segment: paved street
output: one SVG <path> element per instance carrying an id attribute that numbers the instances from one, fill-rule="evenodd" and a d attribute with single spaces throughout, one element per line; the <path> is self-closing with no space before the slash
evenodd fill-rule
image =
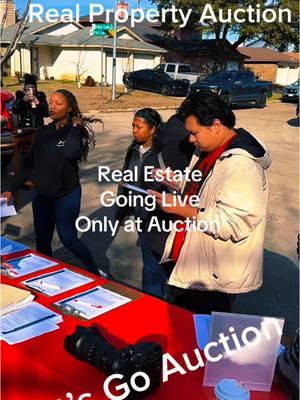
<path id="1" fill-rule="evenodd" d="M 267 228 L 265 245 L 264 284 L 263 288 L 250 294 L 240 296 L 235 305 L 236 312 L 282 317 L 286 317 L 285 333 L 293 335 L 298 323 L 298 270 L 297 263 L 298 205 L 298 163 L 298 147 L 299 133 L 295 117 L 295 104 L 270 103 L 266 109 L 236 109 L 237 127 L 243 127 L 263 140 L 271 151 L 273 163 L 269 172 L 269 202 Z M 102 115 L 105 127 L 104 132 L 100 135 L 100 125 L 95 128 L 99 131 L 97 138 L 97 146 L 90 155 L 88 162 L 82 164 L 81 171 L 83 194 L 81 214 L 92 218 L 103 219 L 104 215 L 112 219 L 114 209 L 101 207 L 99 200 L 100 193 L 105 190 L 116 190 L 116 184 L 106 183 L 99 184 L 97 166 L 106 165 L 113 169 L 121 168 L 126 149 L 131 140 L 131 121 L 134 114 L 127 112 Z M 136 233 L 125 233 L 121 228 L 114 240 L 109 233 L 89 232 L 81 234 L 82 239 L 89 247 L 100 265 L 109 270 L 116 279 L 136 287 L 141 287 L 141 259 L 139 249 L 136 245 Z M 20 191 L 17 200 L 19 214 L 2 222 L 2 232 L 9 237 L 34 247 L 32 216 L 29 191 Z M 63 248 L 57 236 L 54 242 L 54 257 L 76 265 L 80 265 L 67 250 Z M 11 177 L 9 170 L 2 173 L 2 191 Z M 169 110 L 160 112 L 165 121 L 173 112 Z"/>

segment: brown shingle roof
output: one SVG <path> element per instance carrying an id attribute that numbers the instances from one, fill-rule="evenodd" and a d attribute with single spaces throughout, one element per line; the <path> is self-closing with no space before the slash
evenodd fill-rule
<path id="1" fill-rule="evenodd" d="M 238 51 L 242 54 L 247 56 L 251 58 L 245 61 L 248 62 L 270 62 L 279 63 L 299 64 L 299 59 L 297 60 L 289 55 L 289 54 L 284 53 L 280 53 L 274 50 L 267 48 L 262 48 L 240 47 L 239 46 Z"/>
<path id="2" fill-rule="evenodd" d="M 284 53 L 286 54 L 290 57 L 291 57 L 295 60 L 299 62 L 300 58 L 300 53 L 298 52 L 299 53 L 294 53 L 290 52 L 288 53 Z"/>

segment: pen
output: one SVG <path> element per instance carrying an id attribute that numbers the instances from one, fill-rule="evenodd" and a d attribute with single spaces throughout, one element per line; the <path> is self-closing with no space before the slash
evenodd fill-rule
<path id="1" fill-rule="evenodd" d="M 82 305 L 86 305 L 97 308 L 102 308 L 102 306 L 100 305 L 92 304 L 88 302 L 81 300 L 75 299 L 74 302 L 75 302 Z"/>
<path id="2" fill-rule="evenodd" d="M 57 289 L 63 289 L 62 287 L 57 285 L 45 282 L 44 283 L 41 279 L 40 281 L 37 281 L 36 283 L 41 286 L 48 288 Z"/>
<path id="3" fill-rule="evenodd" d="M 2 268 L 6 270 L 10 270 L 11 273 L 16 274 L 17 274 L 16 270 L 17 268 L 5 262 L 4 261 L 1 265 Z"/>
<path id="4" fill-rule="evenodd" d="M 52 314 L 48 315 L 39 319 L 28 323 L 17 327 L 8 331 L 2 332 L 0 333 L 3 334 L 7 334 L 15 332 L 23 329 L 41 322 L 49 319 L 56 316 L 55 314 Z"/>

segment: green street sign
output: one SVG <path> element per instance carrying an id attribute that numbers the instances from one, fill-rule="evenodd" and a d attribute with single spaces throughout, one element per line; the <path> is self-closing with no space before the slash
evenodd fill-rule
<path id="1" fill-rule="evenodd" d="M 93 36 L 98 36 L 103 37 L 107 35 L 106 32 L 99 30 L 94 30 L 93 32 Z"/>
<path id="2" fill-rule="evenodd" d="M 113 24 L 95 24 L 95 30 L 103 30 L 101 31 L 109 30 L 113 30 Z"/>

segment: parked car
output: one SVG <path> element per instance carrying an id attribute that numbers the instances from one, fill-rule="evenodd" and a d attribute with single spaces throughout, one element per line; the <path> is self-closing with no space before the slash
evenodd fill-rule
<path id="1" fill-rule="evenodd" d="M 176 80 L 172 78 L 164 72 L 159 70 L 144 69 L 124 74 L 123 78 L 123 82 L 126 87 L 130 90 L 135 89 L 139 89 L 161 93 L 163 95 L 183 96 L 187 95 L 189 88 L 189 81 L 180 80 Z"/>
<path id="2" fill-rule="evenodd" d="M 205 78 L 208 75 L 203 75 L 199 73 L 193 72 L 191 67 L 189 64 L 171 63 L 161 63 L 155 67 L 155 70 L 159 70 L 165 72 L 171 77 L 174 79 L 185 79 L 189 80 L 190 83 L 194 83 L 199 81 Z"/>
<path id="3" fill-rule="evenodd" d="M 259 108 L 265 108 L 267 98 L 272 96 L 272 81 L 257 81 L 252 71 L 226 71 L 224 72 L 217 72 L 210 75 L 202 81 L 191 85 L 190 88 L 190 93 L 198 91 L 202 89 L 208 89 L 216 93 L 218 93 L 227 104 L 238 104 L 248 102 L 255 102 L 255 105 Z"/>
<path id="4" fill-rule="evenodd" d="M 12 158 L 14 150 L 14 144 L 12 134 L 13 127 L 12 120 L 11 107 L 14 100 L 14 95 L 10 92 L 1 88 L 0 91 L 0 102 L 1 110 L 0 108 L 1 124 L 1 167 L 3 168 L 7 166 L 10 162 Z"/>
<path id="5" fill-rule="evenodd" d="M 292 84 L 287 86 L 283 88 L 282 95 L 282 101 L 295 101 L 295 102 L 299 101 L 299 90 L 300 80 L 298 80 Z"/>

